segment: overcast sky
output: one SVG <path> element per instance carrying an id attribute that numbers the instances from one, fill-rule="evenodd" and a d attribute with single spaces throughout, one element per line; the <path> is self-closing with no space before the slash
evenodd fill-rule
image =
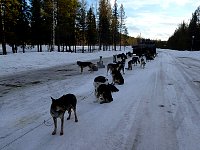
<path id="1" fill-rule="evenodd" d="M 197 7 L 200 6 L 200 0 L 117 0 L 117 3 L 119 7 L 122 3 L 124 6 L 125 12 L 127 17 L 126 21 L 126 25 L 130 36 L 136 37 L 140 35 L 144 38 L 156 39 L 167 40 L 172 35 L 179 24 L 183 22 L 183 20 L 188 23 Z M 95 2 L 99 0 L 87 0 L 90 1 Z M 112 5 L 114 1 L 115 0 L 110 0 Z"/>

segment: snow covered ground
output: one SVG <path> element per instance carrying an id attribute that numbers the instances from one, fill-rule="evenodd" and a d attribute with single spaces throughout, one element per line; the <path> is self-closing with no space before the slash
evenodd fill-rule
<path id="1" fill-rule="evenodd" d="M 169 50 L 164 50 L 158 49 L 158 55 L 153 61 L 147 62 L 146 67 L 143 69 L 138 66 L 134 66 L 132 70 L 127 70 L 123 76 L 125 80 L 125 85 L 116 85 L 120 92 L 113 93 L 114 102 L 103 104 L 95 103 L 93 81 L 96 76 L 101 75 L 106 76 L 111 83 L 111 76 L 106 74 L 106 69 L 102 68 L 90 74 L 85 68 L 83 74 L 80 74 L 80 69 L 76 64 L 76 60 L 91 60 L 95 63 L 102 55 L 105 64 L 111 63 L 113 54 L 125 52 L 121 51 L 113 52 L 114 51 L 81 54 L 49 52 L 39 53 L 11 54 L 6 56 L 0 55 L 0 150 L 68 150 L 130 150 L 196 150 L 200 149 L 200 66 L 200 52 L 194 52 L 186 51 L 182 52 Z M 58 131 L 57 135 L 51 135 L 53 128 L 53 122 L 50 115 L 49 110 L 51 103 L 50 96 L 57 98 L 67 93 L 72 93 L 76 95 L 78 100 L 77 109 L 77 115 L 80 122 L 75 123 L 73 113 L 70 121 L 65 118 L 64 131 L 63 137 L 58 134 L 60 129 L 60 121 L 58 121 Z M 131 51 L 130 47 L 125 51 Z"/>

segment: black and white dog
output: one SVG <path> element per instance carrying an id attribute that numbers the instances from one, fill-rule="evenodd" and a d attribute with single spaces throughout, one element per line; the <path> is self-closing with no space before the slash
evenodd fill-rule
<path id="1" fill-rule="evenodd" d="M 113 85 L 108 83 L 108 79 L 106 77 L 102 76 L 98 76 L 94 79 L 94 83 L 93 83 L 95 90 L 95 95 L 98 101 L 99 100 L 100 100 L 100 104 L 104 103 L 108 103 L 112 101 L 113 101 L 112 94 L 112 92 L 115 92 L 120 91 Z"/>
<path id="2" fill-rule="evenodd" d="M 69 116 L 68 116 L 67 120 L 69 120 L 71 116 L 71 110 L 75 111 L 74 112 L 75 118 L 75 122 L 78 122 L 78 119 L 76 113 L 76 108 L 77 100 L 74 94 L 67 94 L 57 99 L 55 99 L 51 97 L 52 101 L 52 103 L 50 109 L 50 113 L 53 118 L 54 124 L 54 132 L 53 130 L 52 135 L 55 135 L 56 134 L 57 126 L 57 118 L 60 118 L 61 120 L 61 128 L 60 135 L 63 135 L 63 133 L 64 117 L 65 111 L 68 111 Z"/>
<path id="3" fill-rule="evenodd" d="M 94 80 L 93 84 L 95 89 L 95 95 L 97 98 L 98 92 L 97 91 L 98 87 L 102 84 L 106 84 L 107 85 L 109 83 L 107 78 L 103 76 L 97 76 Z"/>

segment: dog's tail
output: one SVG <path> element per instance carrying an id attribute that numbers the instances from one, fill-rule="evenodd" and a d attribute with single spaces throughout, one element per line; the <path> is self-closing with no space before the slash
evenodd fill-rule
<path id="1" fill-rule="evenodd" d="M 109 88 L 111 92 L 118 92 L 119 90 L 116 86 L 112 84 L 108 84 Z"/>

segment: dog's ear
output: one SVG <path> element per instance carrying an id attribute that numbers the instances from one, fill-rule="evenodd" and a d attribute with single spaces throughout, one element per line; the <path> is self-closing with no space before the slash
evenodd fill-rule
<path id="1" fill-rule="evenodd" d="M 52 102 L 56 100 L 55 99 L 51 97 L 52 101 Z"/>

